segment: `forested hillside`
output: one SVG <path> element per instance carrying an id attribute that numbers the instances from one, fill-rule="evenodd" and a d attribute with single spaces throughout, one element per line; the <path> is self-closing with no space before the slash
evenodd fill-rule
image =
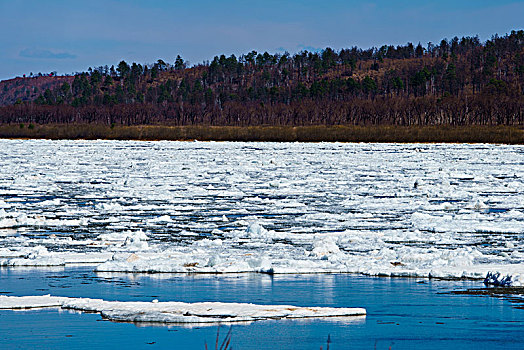
<path id="1" fill-rule="evenodd" d="M 189 67 L 179 55 L 172 64 L 161 59 L 151 65 L 122 62 L 115 66 L 97 67 L 70 77 L 31 77 L 1 82 L 0 119 L 3 124 L 24 123 L 93 123 L 109 125 L 140 125 L 144 124 L 249 126 L 272 125 L 524 125 L 524 31 L 520 30 L 482 42 L 476 37 L 455 38 L 425 45 L 386 46 L 364 50 L 355 47 L 338 51 L 327 48 L 320 52 L 301 52 L 293 55 L 250 52 L 239 57 L 223 55 L 205 63 Z"/>

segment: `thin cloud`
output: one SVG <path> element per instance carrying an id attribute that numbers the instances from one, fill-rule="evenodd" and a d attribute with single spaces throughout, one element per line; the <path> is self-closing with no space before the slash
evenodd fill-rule
<path id="1" fill-rule="evenodd" d="M 19 53 L 20 57 L 28 58 L 49 59 L 73 59 L 77 57 L 76 55 L 70 53 L 64 52 L 60 52 L 56 53 L 49 50 L 31 49 L 28 48 L 23 50 Z"/>
<path id="2" fill-rule="evenodd" d="M 298 45 L 297 48 L 301 51 L 317 52 L 321 52 L 323 50 L 322 48 L 318 48 L 311 46 L 302 45 Z"/>

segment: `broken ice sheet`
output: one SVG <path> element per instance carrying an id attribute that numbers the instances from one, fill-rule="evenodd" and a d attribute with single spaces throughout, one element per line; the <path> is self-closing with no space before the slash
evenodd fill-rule
<path id="1" fill-rule="evenodd" d="M 0 309 L 30 309 L 50 307 L 58 307 L 69 310 L 83 311 L 100 313 L 105 318 L 113 321 L 126 322 L 184 323 L 208 323 L 215 324 L 219 322 L 229 323 L 236 322 L 248 322 L 271 319 L 292 319 L 340 317 L 345 320 L 352 316 L 366 316 L 366 310 L 361 308 L 304 307 L 285 305 L 261 305 L 242 303 L 205 302 L 199 303 L 167 302 L 160 302 L 154 299 L 150 302 L 116 301 L 108 301 L 100 299 L 59 297 L 47 295 L 41 296 L 24 296 L 20 297 L 0 295 Z"/>

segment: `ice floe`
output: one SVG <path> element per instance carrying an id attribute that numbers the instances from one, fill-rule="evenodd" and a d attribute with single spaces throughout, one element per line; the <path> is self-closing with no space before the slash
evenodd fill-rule
<path id="1" fill-rule="evenodd" d="M 367 311 L 363 308 L 304 307 L 287 305 L 262 305 L 243 303 L 204 302 L 198 303 L 168 302 L 160 302 L 155 299 L 150 302 L 118 301 L 108 301 L 100 299 L 60 297 L 45 295 L 43 296 L 0 296 L 0 309 L 25 309 L 59 307 L 63 309 L 100 313 L 105 318 L 113 321 L 128 322 L 191 323 L 217 323 L 248 322 L 271 319 L 292 319 L 338 317 L 365 316 Z"/>

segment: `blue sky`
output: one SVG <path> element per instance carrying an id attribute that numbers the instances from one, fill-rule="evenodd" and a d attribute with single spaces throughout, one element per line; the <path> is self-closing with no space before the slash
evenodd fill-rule
<path id="1" fill-rule="evenodd" d="M 312 1 L 308 0 L 283 1 L 267 0 L 262 1 L 204 0 L 199 1 L 135 0 L 95 0 L 85 1 L 63 0 L 0 0 L 0 80 L 24 74 L 55 71 L 66 73 L 86 70 L 90 66 L 117 64 L 121 60 L 153 64 L 159 57 L 172 64 L 178 54 L 194 64 L 210 59 L 219 54 L 242 54 L 252 50 L 274 52 L 287 50 L 292 53 L 307 49 L 331 47 L 337 49 L 354 46 L 365 48 L 387 44 L 394 44 L 438 42 L 443 38 L 478 35 L 483 40 L 490 38 L 493 33 L 504 34 L 514 29 L 524 29 L 524 1 L 499 0 L 495 1 L 475 0 L 410 1 L 404 0 L 375 1 L 339 0 Z"/>

